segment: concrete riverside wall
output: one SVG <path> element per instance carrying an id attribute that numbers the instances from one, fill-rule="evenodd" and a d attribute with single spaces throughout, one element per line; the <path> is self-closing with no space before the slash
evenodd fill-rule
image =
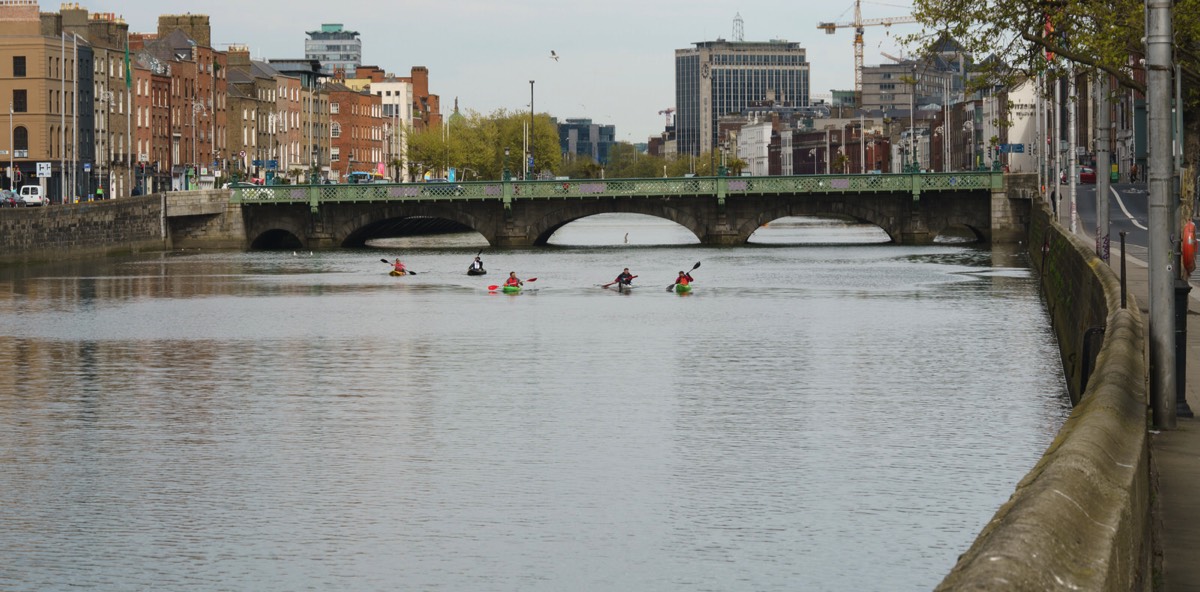
<path id="1" fill-rule="evenodd" d="M 30 208 L 0 208 L 0 264 L 31 263 L 72 258 L 114 255 L 164 249 L 169 241 L 163 236 L 162 201 L 160 194 L 103 201 Z"/>
<path id="2" fill-rule="evenodd" d="M 1106 327 L 1092 374 L 1074 410 L 1041 460 L 1020 482 L 1011 498 L 1003 505 L 936 590 L 1056 590 L 1125 591 L 1150 589 L 1150 513 L 1148 440 L 1146 430 L 1147 397 L 1142 317 L 1131 296 L 1127 308 L 1121 310 L 1119 280 L 1109 267 L 1094 256 L 1091 246 L 1072 236 L 1054 221 L 1044 204 L 1036 202 L 1031 215 L 1030 253 L 1042 280 L 1065 365 L 1082 359 L 1082 332 L 1097 323 Z"/>

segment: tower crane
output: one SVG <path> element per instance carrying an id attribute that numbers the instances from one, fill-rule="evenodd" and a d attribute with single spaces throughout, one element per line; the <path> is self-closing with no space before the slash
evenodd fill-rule
<path id="1" fill-rule="evenodd" d="M 821 22 L 816 26 L 831 35 L 835 33 L 836 29 L 853 27 L 855 31 L 854 43 L 855 61 L 855 91 L 857 100 L 861 98 L 862 86 L 863 53 L 864 47 L 863 40 L 864 26 L 890 26 L 894 24 L 916 23 L 919 21 L 910 15 L 885 18 L 863 19 L 861 15 L 861 0 L 855 0 L 854 7 L 854 22 Z"/>
<path id="2" fill-rule="evenodd" d="M 666 127 L 671 127 L 671 115 L 677 110 L 673 107 L 670 107 L 663 110 L 658 111 L 658 115 L 665 115 L 665 123 Z"/>

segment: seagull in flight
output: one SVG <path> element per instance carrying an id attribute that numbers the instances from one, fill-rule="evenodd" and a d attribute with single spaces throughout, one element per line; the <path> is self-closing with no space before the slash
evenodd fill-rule
<path id="1" fill-rule="evenodd" d="M 559 57 L 554 50 L 551 50 L 550 54 L 550 58 L 557 62 L 559 59 Z"/>

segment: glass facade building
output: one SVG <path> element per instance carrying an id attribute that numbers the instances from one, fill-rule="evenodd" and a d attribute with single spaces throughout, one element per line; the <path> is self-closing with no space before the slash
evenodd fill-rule
<path id="1" fill-rule="evenodd" d="M 809 64 L 806 60 L 806 50 L 798 44 L 781 40 L 754 42 L 716 40 L 718 41 L 694 43 L 695 47 L 676 50 L 676 127 L 679 153 L 697 155 L 710 150 L 718 143 L 718 119 L 725 115 L 742 112 L 753 103 L 772 101 L 782 105 L 803 107 L 810 105 Z"/>
<path id="2" fill-rule="evenodd" d="M 305 58 L 318 60 L 321 65 L 321 75 L 332 76 L 339 68 L 349 77 L 353 77 L 357 67 L 361 65 L 362 57 L 362 43 L 358 32 L 344 30 L 342 24 L 322 24 L 321 30 L 307 32 L 308 38 L 305 42 Z"/>
<path id="3" fill-rule="evenodd" d="M 560 145 L 564 160 L 580 156 L 588 156 L 601 165 L 606 165 L 608 161 L 609 150 L 616 140 L 615 126 L 596 124 L 590 119 L 567 119 L 565 123 L 559 123 L 557 127 L 560 139 Z"/>

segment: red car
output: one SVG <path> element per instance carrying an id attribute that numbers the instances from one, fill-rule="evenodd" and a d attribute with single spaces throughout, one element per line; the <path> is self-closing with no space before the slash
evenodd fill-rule
<path id="1" fill-rule="evenodd" d="M 1096 181 L 1095 169 L 1091 167 L 1081 166 L 1079 169 L 1079 183 L 1084 184 L 1094 184 Z M 1065 184 L 1067 183 L 1066 173 L 1064 171 L 1060 173 L 1060 183 Z"/>

